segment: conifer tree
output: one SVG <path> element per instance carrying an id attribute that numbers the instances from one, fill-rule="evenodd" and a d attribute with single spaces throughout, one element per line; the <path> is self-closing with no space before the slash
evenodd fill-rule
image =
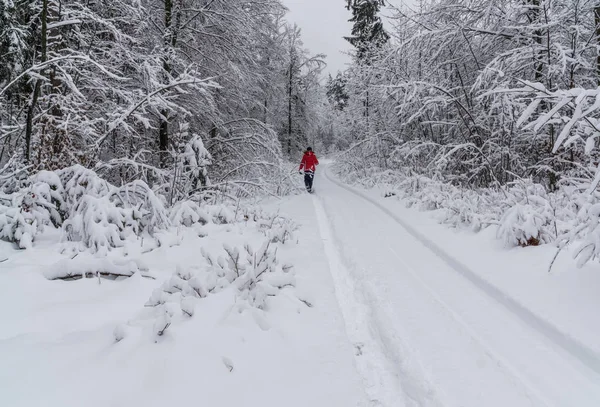
<path id="1" fill-rule="evenodd" d="M 332 106 L 337 110 L 342 111 L 347 106 L 349 97 L 346 88 L 347 84 L 347 80 L 345 76 L 339 71 L 334 79 L 330 74 L 326 86 L 326 94 L 329 101 Z"/>
<path id="2" fill-rule="evenodd" d="M 384 4 L 384 0 L 347 0 L 347 9 L 352 11 L 352 17 L 349 21 L 354 23 L 350 36 L 344 38 L 357 49 L 356 59 L 363 61 L 369 57 L 369 50 L 373 47 L 380 47 L 389 41 L 389 36 L 384 29 L 381 19 L 378 15 L 380 9 Z"/>

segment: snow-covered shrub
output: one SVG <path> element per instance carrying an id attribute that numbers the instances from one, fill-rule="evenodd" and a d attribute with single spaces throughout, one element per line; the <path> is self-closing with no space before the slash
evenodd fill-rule
<path id="1" fill-rule="evenodd" d="M 17 244 L 22 249 L 31 248 L 33 242 L 38 233 L 42 232 L 45 226 L 59 226 L 62 222 L 62 215 L 56 205 L 60 207 L 63 203 L 60 190 L 54 189 L 51 182 L 44 182 L 33 179 L 37 182 L 16 193 L 2 197 L 4 204 L 0 204 L 0 238 Z"/>
<path id="2" fill-rule="evenodd" d="M 291 271 L 292 267 L 289 265 L 279 265 L 276 257 L 277 250 L 272 246 L 270 241 L 266 241 L 259 249 L 255 251 L 248 245 L 244 246 L 247 265 L 246 269 L 235 282 L 240 293 L 240 298 L 248 301 L 249 304 L 260 309 L 264 309 L 267 297 L 276 295 L 278 291 L 287 286 L 295 286 L 295 278 Z"/>
<path id="3" fill-rule="evenodd" d="M 119 342 L 127 337 L 127 327 L 123 324 L 118 324 L 113 331 L 113 335 L 115 339 L 116 342 Z"/>
<path id="4" fill-rule="evenodd" d="M 481 230 L 483 223 L 477 211 L 476 203 L 470 200 L 460 196 L 450 195 L 444 203 L 445 215 L 441 222 L 457 228 L 466 228 L 475 231 Z"/>
<path id="5" fill-rule="evenodd" d="M 190 317 L 194 316 L 195 304 L 196 302 L 194 298 L 190 297 L 183 297 L 181 300 L 180 305 L 182 312 L 186 315 Z"/>
<path id="6" fill-rule="evenodd" d="M 243 219 L 247 222 L 254 222 L 258 228 L 268 239 L 272 243 L 280 243 L 284 244 L 295 239 L 295 232 L 300 226 L 290 219 L 282 216 L 277 213 L 268 213 L 259 208 L 253 208 L 244 212 Z"/>
<path id="7" fill-rule="evenodd" d="M 581 267 L 591 260 L 600 259 L 600 205 L 594 197 L 587 195 L 585 199 L 574 200 L 578 203 L 577 208 L 576 220 L 573 222 L 575 226 L 563 232 L 557 239 L 557 243 L 560 248 L 563 248 L 570 243 L 577 242 L 578 244 L 573 253 L 573 258 L 577 260 L 577 267 Z M 596 203 L 588 202 L 590 201 L 596 201 Z"/>
<path id="8" fill-rule="evenodd" d="M 544 230 L 548 220 L 531 205 L 526 205 L 516 204 L 505 213 L 501 220 L 497 233 L 498 238 L 502 240 L 506 246 L 536 246 L 542 243 L 548 243 L 549 237 Z"/>
<path id="9" fill-rule="evenodd" d="M 496 236 L 503 241 L 505 245 L 510 247 L 515 246 L 538 246 L 540 243 L 540 233 L 544 223 L 544 218 L 530 205 L 524 205 L 516 204 L 505 213 L 500 222 Z"/>
<path id="10" fill-rule="evenodd" d="M 11 157 L 11 158 L 0 171 L 0 192 L 7 194 L 12 194 L 17 192 L 30 185 L 29 174 L 28 168 L 21 157 L 17 153 Z"/>
<path id="11" fill-rule="evenodd" d="M 210 185 L 207 168 L 212 164 L 212 157 L 208 150 L 206 149 L 200 135 L 194 134 L 185 146 L 183 155 L 184 171 L 188 175 L 191 189 L 195 191 L 198 187 Z"/>
<path id="12" fill-rule="evenodd" d="M 160 336 L 164 335 L 165 331 L 168 329 L 171 324 L 171 317 L 170 313 L 166 310 L 163 311 L 165 312 L 161 312 L 155 321 L 153 326 L 153 330 L 155 334 L 155 335 Z"/>
<path id="13" fill-rule="evenodd" d="M 111 191 L 111 187 L 109 183 L 98 176 L 95 172 L 80 165 L 76 165 L 56 171 L 59 176 L 65 192 L 65 200 L 68 208 L 73 208 L 80 200 L 85 195 L 96 197 L 102 197 L 108 195 Z"/>
<path id="14" fill-rule="evenodd" d="M 227 224 L 235 222 L 236 218 L 234 210 L 230 207 L 225 205 L 208 205 L 207 208 L 212 218 L 212 222 L 216 224 Z"/>
<path id="15" fill-rule="evenodd" d="M 266 299 L 277 294 L 283 287 L 295 285 L 295 276 L 290 265 L 280 265 L 277 259 L 277 248 L 267 240 L 258 250 L 253 250 L 248 244 L 242 249 L 225 245 L 222 253 L 216 257 L 202 249 L 201 252 L 206 262 L 205 267 L 197 270 L 188 270 L 184 271 L 180 268 L 152 294 L 145 306 L 156 307 L 161 306 L 169 302 L 179 302 L 182 310 L 188 317 L 193 315 L 194 302 L 189 298 L 200 299 L 223 291 L 233 284 L 237 290 L 238 298 L 253 307 L 264 309 L 266 305 Z"/>
<path id="16" fill-rule="evenodd" d="M 196 134 L 189 134 L 189 123 L 180 123 L 180 139 L 189 141 L 180 144 L 179 153 L 175 158 L 175 167 L 172 173 L 172 178 L 169 185 L 164 185 L 165 196 L 167 196 L 169 204 L 173 204 L 179 201 L 193 198 L 199 201 L 204 201 L 207 196 L 216 191 L 209 189 L 211 183 L 208 169 L 212 163 L 212 158 L 210 153 L 205 147 L 201 137 Z"/>
<path id="17" fill-rule="evenodd" d="M 299 227 L 292 221 L 286 218 L 284 221 L 276 225 L 268 232 L 268 236 L 269 240 L 273 243 L 280 243 L 284 244 L 289 241 L 293 241 L 295 237 L 294 233 Z"/>
<path id="18" fill-rule="evenodd" d="M 62 224 L 69 240 L 74 241 L 80 241 L 93 252 L 104 255 L 114 248 L 123 246 L 125 241 L 130 237 L 135 238 L 145 233 L 153 234 L 158 230 L 166 229 L 171 223 L 164 205 L 160 198 L 149 188 L 145 182 L 137 180 L 117 188 L 98 177 L 95 173 L 80 166 L 75 166 L 59 171 L 60 178 L 64 186 L 65 206 L 69 208 L 66 221 Z"/>
<path id="19" fill-rule="evenodd" d="M 577 261 L 577 266 L 581 267 L 591 260 L 600 258 L 600 204 L 596 204 L 587 209 L 587 220 L 584 231 L 586 232 L 583 241 L 575 251 L 573 256 Z"/>
<path id="20" fill-rule="evenodd" d="M 147 232 L 151 234 L 158 229 L 163 229 L 171 225 L 167 212 L 163 203 L 148 186 L 146 183 L 140 180 L 136 180 L 112 191 L 110 199 L 116 207 L 121 208 L 129 215 L 127 219 L 137 235 L 143 232 Z"/>
<path id="21" fill-rule="evenodd" d="M 24 213 L 20 208 L 0 206 L 0 237 L 4 240 L 17 243 L 20 249 L 24 249 L 31 248 L 34 238 L 38 232 L 38 226 L 37 221 L 33 218 L 28 216 L 27 212 Z"/>
<path id="22" fill-rule="evenodd" d="M 534 183 L 530 180 L 522 180 L 505 191 L 507 197 L 503 200 L 497 195 L 497 206 L 501 207 L 503 212 L 500 218 L 497 236 L 508 246 L 535 246 L 553 242 L 557 238 L 558 230 L 554 206 L 555 194 L 548 194 L 542 186 Z"/>
<path id="23" fill-rule="evenodd" d="M 123 210 L 119 208 L 110 200 L 109 196 L 97 197 L 90 195 L 83 195 L 73 208 L 71 216 L 65 222 L 63 226 L 69 240 L 74 241 L 82 241 L 92 252 L 106 255 L 112 248 L 121 247 L 124 245 L 125 236 L 122 235 L 127 221 L 134 225 L 136 222 L 133 211 L 129 215 L 131 216 L 128 220 Z"/>
<path id="24" fill-rule="evenodd" d="M 27 186 L 22 188 L 10 195 L 4 196 L 3 204 L 0 208 L 0 237 L 5 240 L 16 242 L 22 248 L 30 248 L 37 234 L 46 226 L 60 227 L 66 218 L 72 215 L 70 211 L 85 194 L 92 193 L 96 196 L 101 196 L 109 191 L 107 183 L 99 178 L 95 173 L 80 166 L 74 166 L 57 172 L 41 171 L 31 176 L 26 182 Z"/>
<path id="25" fill-rule="evenodd" d="M 50 218 L 54 226 L 59 227 L 67 214 L 67 206 L 65 200 L 65 192 L 59 176 L 55 172 L 45 171 L 41 171 L 31 177 L 31 184 L 30 189 L 33 194 L 38 197 L 37 202 L 37 206 L 46 208 L 50 216 Z"/>
<path id="26" fill-rule="evenodd" d="M 199 223 L 203 225 L 208 223 L 211 219 L 209 214 L 197 204 L 192 201 L 181 201 L 176 203 L 170 211 L 170 220 L 173 225 L 182 225 L 188 227 L 192 226 L 194 224 Z"/>
<path id="27" fill-rule="evenodd" d="M 299 226 L 290 219 L 275 215 L 271 215 L 270 218 L 263 219 L 257 223 L 270 242 L 275 243 L 280 243 L 284 244 L 289 241 L 293 241 L 295 238 L 295 232 Z"/>

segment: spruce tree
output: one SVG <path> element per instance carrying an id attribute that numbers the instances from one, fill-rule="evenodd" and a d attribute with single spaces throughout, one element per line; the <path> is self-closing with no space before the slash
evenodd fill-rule
<path id="1" fill-rule="evenodd" d="M 333 108 L 337 110 L 342 111 L 347 106 L 349 97 L 346 89 L 347 83 L 347 79 L 342 73 L 338 72 L 334 80 L 330 74 L 326 86 L 326 94 L 329 101 Z"/>
<path id="2" fill-rule="evenodd" d="M 352 17 L 349 21 L 354 23 L 350 36 L 344 38 L 348 41 L 358 50 L 356 56 L 359 61 L 368 60 L 369 50 L 373 47 L 380 47 L 389 41 L 389 36 L 383 27 L 383 23 L 378 15 L 380 7 L 384 5 L 384 0 L 347 0 L 347 9 L 352 11 Z"/>

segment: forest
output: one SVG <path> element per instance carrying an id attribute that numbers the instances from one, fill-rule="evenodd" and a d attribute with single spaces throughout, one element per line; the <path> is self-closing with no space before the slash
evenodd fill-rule
<path id="1" fill-rule="evenodd" d="M 223 186 L 229 193 L 247 195 L 256 190 L 277 194 L 275 182 L 281 175 L 281 160 L 298 152 L 318 133 L 319 120 L 315 119 L 323 102 L 318 81 L 324 62 L 321 55 L 311 55 L 303 48 L 299 29 L 284 21 L 285 7 L 277 0 L 249 2 L 216 0 L 118 1 L 7 1 L 0 3 L 0 54 L 4 57 L 0 67 L 1 141 L 0 161 L 5 165 L 3 175 L 60 169 L 74 164 L 93 169 L 106 179 L 117 184 L 140 179 L 178 199 L 210 184 L 212 189 Z M 197 171 L 212 162 L 210 180 Z"/>
<path id="2" fill-rule="evenodd" d="M 447 222 L 479 229 L 494 224 L 500 225 L 499 236 L 509 244 L 532 245 L 592 238 L 581 248 L 585 262 L 600 252 L 593 240 L 597 224 L 598 151 L 600 95 L 600 6 L 593 1 L 563 0 L 468 1 L 464 0 L 423 1 L 397 9 L 380 0 L 340 0 L 340 11 L 350 10 L 352 29 L 346 38 L 352 46 L 352 62 L 345 71 L 324 79 L 325 55 L 312 54 L 303 46 L 300 29 L 286 21 L 286 7 L 278 0 L 71 1 L 67 0 L 20 1 L 2 0 L 0 14 L 0 156 L 2 188 L 7 197 L 32 185 L 32 176 L 44 170 L 72 173 L 88 170 L 117 187 L 140 181 L 169 206 L 186 199 L 244 198 L 259 195 L 287 195 L 296 189 L 289 161 L 296 161 L 307 144 L 335 157 L 337 173 L 363 185 L 385 181 L 396 186 L 423 208 L 449 208 Z"/>
<path id="3" fill-rule="evenodd" d="M 0 405 L 66 407 L 260 406 L 265 407 L 550 407 L 599 407 L 600 391 L 600 0 L 0 0 Z M 314 51 L 334 48 L 344 45 L 337 56 Z M 346 62 L 340 71 L 331 69 L 344 53 Z M 300 9 L 310 17 L 299 27 L 297 18 Z"/>
<path id="4" fill-rule="evenodd" d="M 400 194 L 425 210 L 446 209 L 445 223 L 477 230 L 490 225 L 498 225 L 498 235 L 508 246 L 519 245 L 525 246 L 556 242 L 561 248 L 569 242 L 584 239 L 575 254 L 581 265 L 598 254 L 598 185 L 600 178 L 598 155 L 600 92 L 600 6 L 596 1 L 547 0 L 485 1 L 441 0 L 417 2 L 413 10 L 395 8 L 390 17 L 392 28 L 387 32 L 379 17 L 384 1 L 352 2 L 351 7 L 363 6 L 366 24 L 355 26 L 353 42 L 357 43 L 354 61 L 348 70 L 329 81 L 328 92 L 335 108 L 336 145 L 344 159 L 338 159 L 339 171 L 350 179 L 369 185 L 383 181 L 397 186 L 390 194 Z"/>

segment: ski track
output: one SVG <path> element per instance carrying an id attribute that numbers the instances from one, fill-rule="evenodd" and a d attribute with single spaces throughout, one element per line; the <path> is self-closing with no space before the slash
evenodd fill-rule
<path id="1" fill-rule="evenodd" d="M 373 303 L 373 294 L 364 285 L 361 289 L 350 272 L 351 267 L 345 266 L 331 229 L 326 212 L 318 198 L 312 195 L 320 234 L 335 286 L 335 293 L 342 312 L 348 336 L 355 348 L 356 365 L 363 379 L 372 406 L 390 407 L 413 406 L 417 407 L 442 405 L 435 401 L 433 391 L 422 378 L 415 377 L 411 371 L 402 368 L 408 358 L 398 348 L 402 349 L 402 345 L 397 336 L 380 328 L 388 324 L 383 321 L 385 317 L 367 304 Z M 425 405 L 422 400 L 429 400 Z"/>
<path id="2" fill-rule="evenodd" d="M 356 190 L 333 179 L 326 172 L 325 176 L 329 181 L 366 200 L 389 216 L 405 230 L 458 273 L 482 291 L 502 305 L 530 327 L 535 329 L 596 374 L 600 374 L 600 355 L 578 341 L 562 332 L 548 322 L 542 319 L 496 287 L 477 275 L 466 266 L 445 252 L 434 243 L 405 222 L 385 207 L 370 197 Z M 402 258 L 394 251 L 398 259 Z"/>
<path id="3" fill-rule="evenodd" d="M 357 349 L 356 362 L 374 406 L 522 406 L 600 406 L 600 358 L 590 349 L 539 317 L 459 262 L 374 199 L 329 177 L 326 165 L 319 181 L 321 193 L 312 196 L 321 235 L 349 336 Z M 375 248 L 373 267 L 365 266 L 368 248 Z M 360 207 L 378 208 L 375 214 L 360 213 Z M 392 239 L 405 242 L 404 246 L 392 248 Z M 346 217 L 333 211 L 342 203 Z M 427 335 L 427 320 L 439 326 L 429 326 L 432 332 Z M 481 307 L 480 315 L 475 315 L 468 310 Z M 467 388 L 453 388 L 452 380 Z M 380 222 L 380 229 L 368 222 Z M 438 330 L 438 338 L 431 337 Z"/>

